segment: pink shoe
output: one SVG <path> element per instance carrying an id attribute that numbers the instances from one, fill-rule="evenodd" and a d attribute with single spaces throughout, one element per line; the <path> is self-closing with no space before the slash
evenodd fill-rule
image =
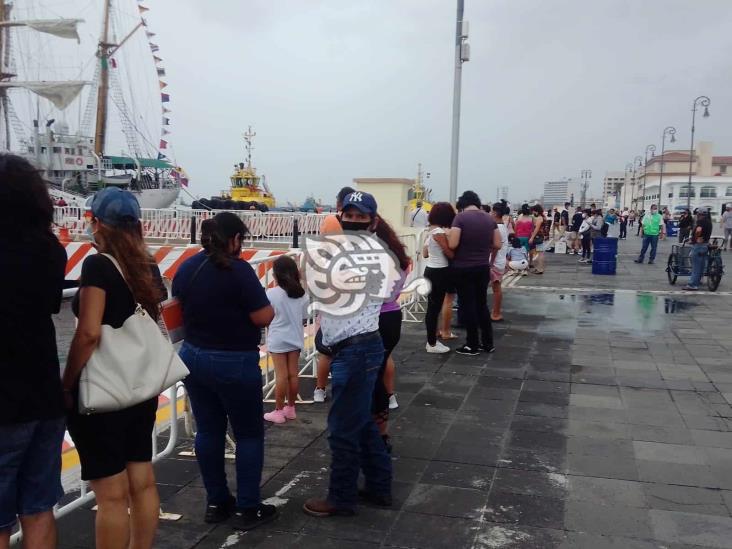
<path id="1" fill-rule="evenodd" d="M 293 405 L 286 405 L 283 409 L 284 417 L 288 420 L 295 420 L 297 416 L 296 415 L 295 406 Z"/>
<path id="2" fill-rule="evenodd" d="M 286 417 L 284 411 L 280 409 L 276 409 L 271 412 L 264 414 L 264 419 L 273 423 L 278 424 L 282 424 L 286 422 Z"/>

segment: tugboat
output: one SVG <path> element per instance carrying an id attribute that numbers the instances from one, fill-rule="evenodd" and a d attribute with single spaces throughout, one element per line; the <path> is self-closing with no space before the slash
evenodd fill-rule
<path id="1" fill-rule="evenodd" d="M 422 164 L 419 162 L 417 177 L 413 186 L 408 191 L 408 211 L 412 211 L 416 209 L 419 202 L 421 204 L 422 209 L 428 212 L 432 209 L 431 197 L 431 189 L 426 188 L 423 183 L 423 180 L 430 177 L 430 172 L 426 173 L 422 171 Z"/>
<path id="2" fill-rule="evenodd" d="M 221 196 L 208 199 L 202 199 L 194 202 L 193 209 L 257 210 L 264 212 L 276 207 L 275 198 L 268 186 L 264 175 L 258 175 L 252 163 L 253 139 L 256 135 L 250 126 L 244 136 L 246 156 L 246 162 L 237 163 L 234 167 L 234 172 L 230 178 L 231 182 L 230 189 L 221 192 Z"/>

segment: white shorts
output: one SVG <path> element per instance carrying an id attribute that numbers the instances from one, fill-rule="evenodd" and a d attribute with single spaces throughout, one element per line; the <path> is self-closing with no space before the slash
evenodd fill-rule
<path id="1" fill-rule="evenodd" d="M 527 260 L 520 260 L 518 261 L 510 261 L 509 264 L 509 268 L 514 270 L 521 271 L 528 269 L 529 264 Z"/>

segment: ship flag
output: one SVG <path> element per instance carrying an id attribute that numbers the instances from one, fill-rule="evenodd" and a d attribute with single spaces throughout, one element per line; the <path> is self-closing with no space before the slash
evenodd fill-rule
<path id="1" fill-rule="evenodd" d="M 146 7 L 141 4 L 138 4 L 138 9 L 140 14 L 142 14 L 150 10 Z"/>
<path id="2" fill-rule="evenodd" d="M 171 132 L 164 128 L 162 130 L 162 136 L 165 136 L 170 134 Z"/>
<path id="3" fill-rule="evenodd" d="M 163 117 L 162 119 L 162 123 L 165 127 L 166 126 L 170 125 L 170 118 L 166 117 Z"/>
<path id="4" fill-rule="evenodd" d="M 160 141 L 160 149 L 167 149 L 168 142 L 162 139 Z"/>
<path id="5" fill-rule="evenodd" d="M 160 63 L 164 60 L 163 59 L 157 56 L 153 56 L 155 63 Z"/>
<path id="6" fill-rule="evenodd" d="M 159 46 L 151 42 L 149 44 L 151 51 L 152 52 L 154 53 L 159 51 Z"/>
<path id="7" fill-rule="evenodd" d="M 150 31 L 146 31 L 146 36 L 149 38 L 153 38 L 157 34 Z"/>
<path id="8" fill-rule="evenodd" d="M 167 87 L 167 83 L 163 82 L 165 81 L 160 80 L 159 82 L 160 88 L 161 90 Z"/>
<path id="9" fill-rule="evenodd" d="M 162 112 L 165 114 L 171 113 L 172 111 L 164 106 L 163 105 Z"/>
<path id="10" fill-rule="evenodd" d="M 166 103 L 170 101 L 170 95 L 165 93 L 161 93 L 161 102 Z"/>
<path id="11" fill-rule="evenodd" d="M 159 77 L 161 77 L 166 76 L 166 72 L 164 68 L 157 68 L 157 73 Z"/>

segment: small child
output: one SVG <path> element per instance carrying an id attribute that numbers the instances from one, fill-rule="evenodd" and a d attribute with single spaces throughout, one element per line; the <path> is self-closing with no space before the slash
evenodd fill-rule
<path id="1" fill-rule="evenodd" d="M 288 420 L 296 420 L 295 404 L 299 391 L 298 368 L 300 353 L 304 345 L 303 320 L 307 315 L 308 298 L 300 280 L 300 274 L 296 263 L 291 257 L 282 255 L 275 260 L 273 266 L 273 274 L 278 286 L 267 290 L 267 296 L 276 314 L 267 331 L 267 347 L 275 368 L 275 409 L 271 412 L 264 414 L 264 419 L 274 423 L 281 424 Z M 287 397 L 287 406 L 284 405 Z"/>
<path id="2" fill-rule="evenodd" d="M 524 275 L 528 274 L 527 270 L 529 266 L 528 254 L 524 246 L 522 246 L 520 239 L 515 236 L 512 240 L 512 248 L 509 249 L 507 255 L 509 269 L 520 272 Z"/>

